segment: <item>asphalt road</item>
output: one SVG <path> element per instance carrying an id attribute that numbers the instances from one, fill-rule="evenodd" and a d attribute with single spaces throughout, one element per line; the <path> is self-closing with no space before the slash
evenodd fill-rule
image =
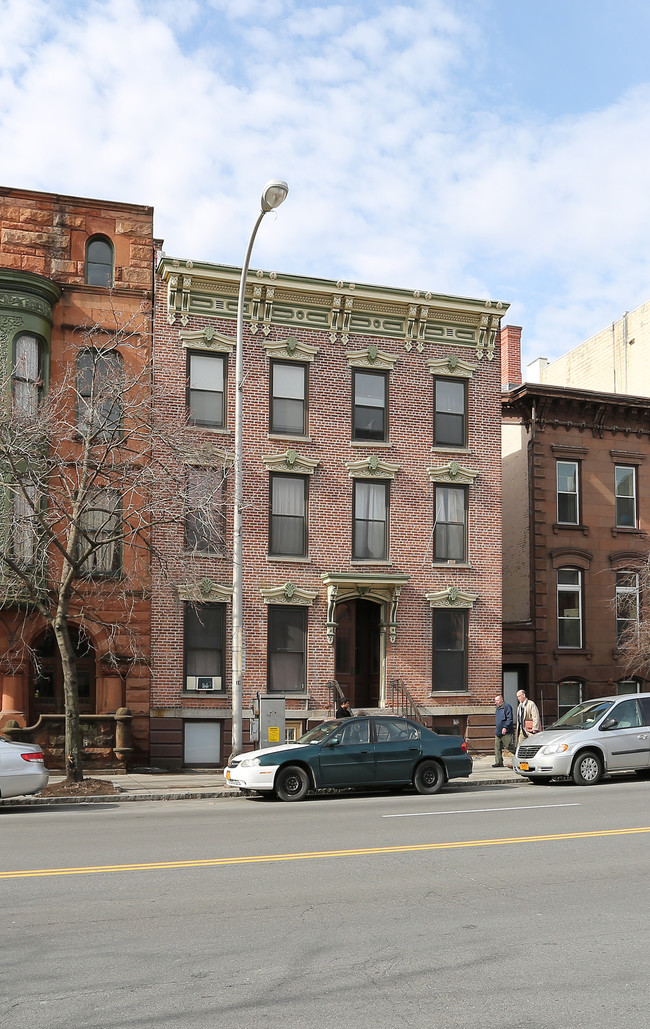
<path id="1" fill-rule="evenodd" d="M 0 810 L 0 890 L 3 938 L 0 1007 L 6 1029 L 276 1029 L 371 1029 L 497 1029 L 629 1029 L 647 1025 L 649 1010 L 648 856 L 650 852 L 650 782 L 633 777 L 583 789 L 572 785 L 477 788 L 458 786 L 430 799 L 412 794 L 318 797 L 298 805 L 240 799 Z"/>

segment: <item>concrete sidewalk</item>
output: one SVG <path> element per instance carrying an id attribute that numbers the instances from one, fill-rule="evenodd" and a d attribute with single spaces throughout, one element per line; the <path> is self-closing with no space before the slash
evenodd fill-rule
<path id="1" fill-rule="evenodd" d="M 37 795 L 0 800 L 0 806 L 30 805 L 109 804 L 130 801 L 150 801 L 204 799 L 211 799 L 240 796 L 239 789 L 227 787 L 222 770 L 211 770 L 179 772 L 149 771 L 142 770 L 125 773 L 112 771 L 87 773 L 88 778 L 107 780 L 119 788 L 120 793 L 100 796 L 62 797 L 41 797 Z M 508 768 L 492 768 L 493 756 L 474 757 L 473 771 L 469 779 L 456 779 L 451 781 L 451 785 L 493 786 L 498 785 L 524 785 L 528 782 Z M 61 774 L 51 773 L 49 784 L 59 782 L 64 778 Z"/>

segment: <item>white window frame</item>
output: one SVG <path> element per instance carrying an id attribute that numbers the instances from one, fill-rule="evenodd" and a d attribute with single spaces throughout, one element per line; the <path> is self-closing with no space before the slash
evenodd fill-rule
<path id="1" fill-rule="evenodd" d="M 583 622 L 583 575 L 581 569 L 572 567 L 557 568 L 557 636 L 559 649 L 582 649 L 584 629 Z M 577 593 L 578 601 L 578 618 L 569 618 L 565 615 L 560 615 L 560 595 L 569 593 Z M 575 644 L 561 643 L 561 629 L 564 623 L 573 623 L 577 621 L 579 628 L 579 642 Z M 577 578 L 577 583 L 560 583 L 560 576 L 568 573 L 574 574 Z"/>
<path id="2" fill-rule="evenodd" d="M 580 524 L 580 463 L 575 460 L 563 460 L 556 461 L 556 488 L 557 520 L 558 524 L 571 525 L 576 525 Z M 560 489 L 560 468 L 563 464 L 565 466 L 569 465 L 573 466 L 575 478 L 575 491 L 563 490 Z M 560 497 L 573 497 L 575 501 L 575 519 L 570 519 L 562 518 L 560 510 Z"/>

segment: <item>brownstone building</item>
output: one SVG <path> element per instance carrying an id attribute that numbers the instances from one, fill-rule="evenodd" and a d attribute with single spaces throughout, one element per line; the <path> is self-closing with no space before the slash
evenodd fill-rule
<path id="1" fill-rule="evenodd" d="M 489 711 L 501 681 L 501 506 L 499 328 L 505 304 L 257 271 L 250 274 L 245 303 L 244 348 L 244 742 L 256 693 L 284 697 L 290 737 L 333 712 L 336 680 L 356 711 L 393 707 L 406 688 L 423 719 L 442 731 L 465 734 L 468 718 Z M 154 583 L 152 606 L 152 689 L 151 762 L 158 765 L 220 764 L 230 752 L 231 712 L 232 482 L 235 323 L 240 269 L 164 257 L 159 265 L 155 320 L 155 405 L 171 419 L 186 410 L 202 456 L 188 463 L 187 474 L 198 482 L 212 477 L 222 516 L 220 532 L 179 509 L 178 529 L 155 539 L 172 576 Z"/>
<path id="2" fill-rule="evenodd" d="M 517 689 L 523 686 L 538 704 L 546 725 L 578 702 L 598 696 L 632 692 L 649 688 L 627 668 L 618 648 L 620 637 L 640 616 L 639 568 L 647 558 L 649 529 L 647 499 L 650 494 L 650 399 L 567 387 L 516 382 L 520 329 L 506 327 L 502 332 L 504 383 L 509 389 L 503 394 L 504 572 L 504 625 L 503 652 L 505 697 L 511 701 Z"/>
<path id="3" fill-rule="evenodd" d="M 116 323 L 129 323 L 137 344 L 113 355 L 127 374 L 146 368 L 151 356 L 151 316 L 154 260 L 153 211 L 149 207 L 4 188 L 0 188 L 0 367 L 16 404 L 39 400 L 72 376 L 78 385 L 93 348 L 88 342 L 89 328 L 98 347 L 113 331 Z M 133 759 L 148 757 L 149 723 L 149 653 L 150 607 L 148 595 L 148 560 L 137 559 L 134 553 L 114 547 L 109 552 L 108 566 L 96 565 L 93 574 L 79 586 L 73 602 L 72 633 L 77 640 L 80 703 L 85 737 L 112 735 L 111 719 L 117 709 L 126 706 L 133 715 Z M 21 727 L 59 725 L 63 706 L 61 665 L 54 642 L 42 619 L 20 595 L 0 612 L 0 642 L 1 726 L 11 722 Z M 88 619 L 83 633 L 75 628 L 75 617 L 92 605 L 103 610 L 103 621 L 116 627 L 111 631 L 90 629 Z M 123 603 L 116 602 L 117 592 L 105 587 L 109 572 L 123 581 Z M 3 546 L 26 546 L 25 537 L 17 544 L 3 537 Z M 74 433 L 70 441 L 70 462 L 74 465 Z M 129 639 L 137 639 L 137 660 L 130 647 Z M 50 752 L 47 763 L 54 767 L 58 754 Z M 101 761 L 112 759 L 104 750 Z"/>

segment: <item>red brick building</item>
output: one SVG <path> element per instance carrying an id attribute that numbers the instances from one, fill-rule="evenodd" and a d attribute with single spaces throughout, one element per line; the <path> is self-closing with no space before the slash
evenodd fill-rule
<path id="1" fill-rule="evenodd" d="M 504 382 L 510 388 L 503 394 L 504 568 L 504 690 L 511 702 L 518 687 L 526 688 L 540 708 L 546 725 L 579 701 L 604 695 L 633 692 L 649 688 L 627 668 L 618 647 L 621 634 L 640 617 L 639 569 L 647 558 L 649 525 L 645 503 L 650 491 L 650 399 L 574 388 L 518 382 L 517 373 L 520 329 L 505 327 L 502 334 Z"/>
<path id="2" fill-rule="evenodd" d="M 501 504 L 499 327 L 505 304 L 257 271 L 250 274 L 246 297 L 244 336 L 244 742 L 254 695 L 272 693 L 286 698 L 288 730 L 296 734 L 332 712 L 331 680 L 336 680 L 358 711 L 393 705 L 393 684 L 403 682 L 426 721 L 445 732 L 465 733 L 469 716 L 486 713 L 501 682 Z M 163 258 L 158 269 L 154 340 L 156 407 L 171 419 L 187 411 L 202 456 L 188 462 L 187 475 L 222 483 L 215 496 L 223 514 L 222 532 L 209 531 L 191 511 L 179 512 L 178 529 L 156 537 L 171 576 L 155 581 L 152 602 L 152 685 L 151 762 L 156 765 L 221 764 L 231 751 L 230 612 L 232 589 L 232 479 L 235 323 L 240 269 Z"/>
<path id="3" fill-rule="evenodd" d="M 130 324 L 138 345 L 121 354 L 126 374 L 145 368 L 151 357 L 151 317 L 154 260 L 153 215 L 152 208 L 2 187 L 0 191 L 0 363 L 9 389 L 53 391 L 70 375 L 80 374 L 78 363 L 88 328 L 93 326 L 96 340 L 107 338 L 117 322 Z M 118 708 L 127 706 L 132 713 L 134 760 L 147 758 L 149 733 L 149 643 L 150 617 L 148 563 L 127 550 L 119 555 L 118 573 L 124 584 L 124 601 L 116 606 L 116 591 L 107 589 L 99 573 L 80 586 L 72 607 L 79 614 L 88 607 L 103 608 L 104 621 L 118 627 L 112 632 L 85 628 L 84 640 L 77 643 L 80 701 L 85 736 L 92 736 L 93 725 L 101 736 L 112 733 L 111 717 Z M 43 726 L 63 711 L 61 664 L 54 643 L 41 617 L 31 611 L 28 603 L 0 610 L 0 680 L 2 699 L 0 726 L 12 721 L 20 726 Z M 21 362 L 35 371 L 18 383 Z M 128 639 L 137 638 L 138 659 L 134 658 Z M 70 460 L 74 463 L 74 436 L 70 440 Z"/>

